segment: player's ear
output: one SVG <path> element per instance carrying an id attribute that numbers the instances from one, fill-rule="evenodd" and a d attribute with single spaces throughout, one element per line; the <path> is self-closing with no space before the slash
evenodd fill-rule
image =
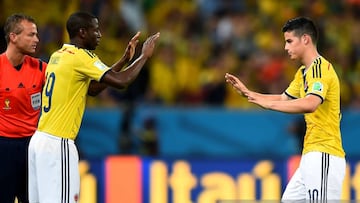
<path id="1" fill-rule="evenodd" d="M 79 35 L 82 37 L 84 37 L 86 33 L 86 29 L 84 28 L 80 28 L 79 31 Z"/>
<path id="2" fill-rule="evenodd" d="M 311 42 L 311 39 L 309 35 L 305 34 L 302 35 L 302 41 L 305 42 L 303 43 L 307 45 L 308 44 Z"/>

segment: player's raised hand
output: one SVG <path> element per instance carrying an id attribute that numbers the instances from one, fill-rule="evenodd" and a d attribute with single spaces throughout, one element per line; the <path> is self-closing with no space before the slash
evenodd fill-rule
<path id="1" fill-rule="evenodd" d="M 159 32 L 147 38 L 143 45 L 142 49 L 142 53 L 144 57 L 149 58 L 153 53 L 155 45 L 157 41 L 160 36 L 160 33 Z"/>
<path id="2" fill-rule="evenodd" d="M 140 32 L 137 32 L 132 38 L 129 42 L 126 48 L 125 53 L 126 54 L 124 54 L 127 61 L 131 61 L 135 53 L 135 50 L 137 45 L 139 41 Z"/>
<path id="3" fill-rule="evenodd" d="M 248 89 L 237 77 L 231 74 L 227 73 L 225 75 L 226 82 L 232 85 L 233 88 L 240 94 L 244 96 L 248 96 L 250 91 Z"/>

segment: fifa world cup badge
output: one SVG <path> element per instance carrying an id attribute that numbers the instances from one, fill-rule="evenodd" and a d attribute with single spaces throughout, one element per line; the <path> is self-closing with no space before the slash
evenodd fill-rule
<path id="1" fill-rule="evenodd" d="M 315 91 L 322 92 L 323 90 L 323 86 L 321 82 L 315 82 L 313 85 L 313 91 Z"/>
<path id="2" fill-rule="evenodd" d="M 2 108 L 5 110 L 10 110 L 11 109 L 10 104 L 10 100 L 9 99 L 5 99 L 4 104 L 6 105 Z"/>

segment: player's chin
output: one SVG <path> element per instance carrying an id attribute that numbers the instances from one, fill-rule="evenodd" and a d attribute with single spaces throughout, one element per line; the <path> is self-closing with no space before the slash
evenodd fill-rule
<path id="1" fill-rule="evenodd" d="M 291 54 L 290 56 L 289 54 L 290 59 L 292 60 L 296 60 L 297 59 L 296 55 Z"/>

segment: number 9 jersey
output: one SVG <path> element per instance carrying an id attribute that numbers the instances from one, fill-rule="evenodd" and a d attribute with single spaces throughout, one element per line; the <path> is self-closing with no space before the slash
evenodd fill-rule
<path id="1" fill-rule="evenodd" d="M 95 54 L 88 50 L 75 47 L 74 45 L 64 44 L 61 49 L 52 54 L 46 70 L 46 82 L 42 94 L 42 102 L 41 115 L 38 126 L 38 130 L 44 132 L 63 138 L 66 138 L 74 140 L 78 134 L 85 108 L 88 89 L 91 80 L 100 81 L 102 77 L 110 68 L 101 62 L 99 58 Z"/>

